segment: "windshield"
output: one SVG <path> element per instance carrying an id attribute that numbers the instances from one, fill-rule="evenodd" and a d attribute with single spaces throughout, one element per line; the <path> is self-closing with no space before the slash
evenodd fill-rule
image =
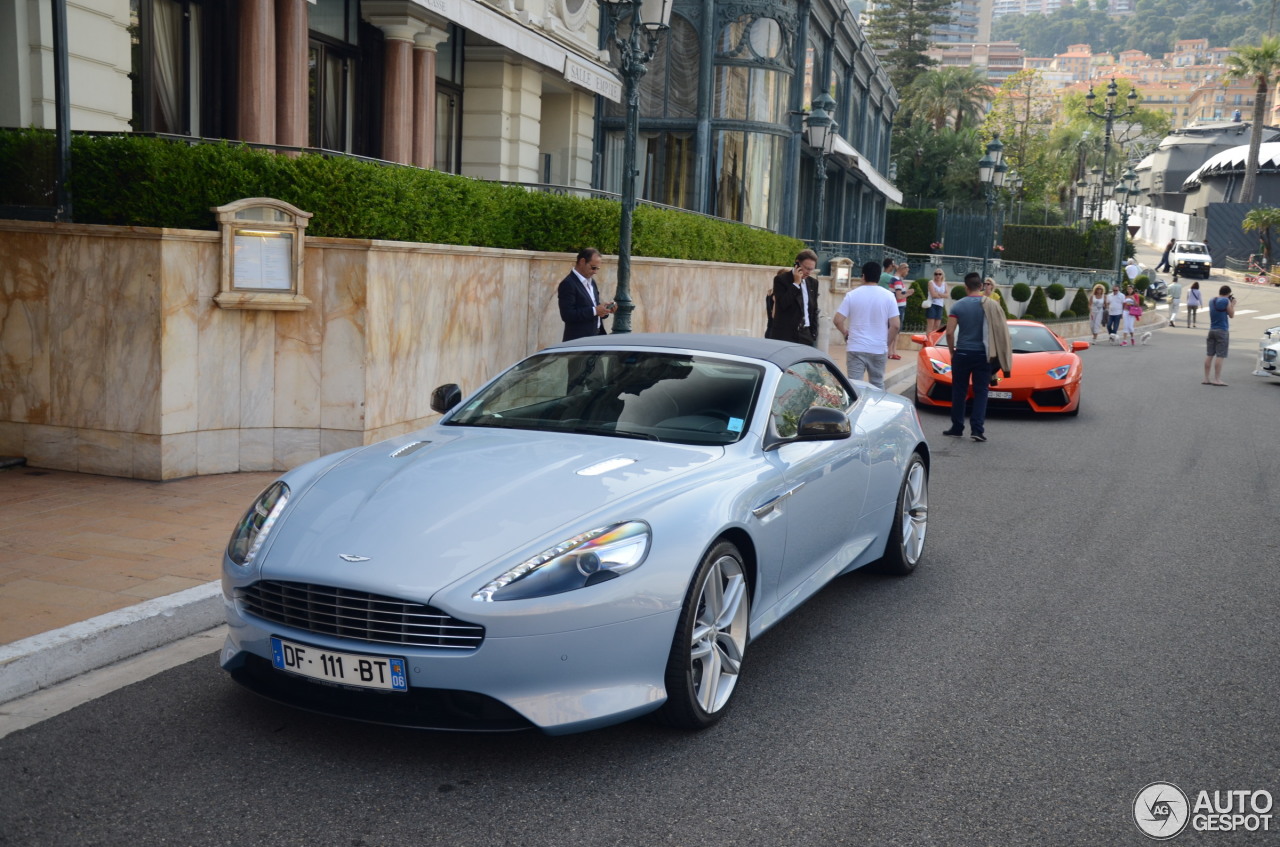
<path id="1" fill-rule="evenodd" d="M 1030 326 L 1009 324 L 1008 328 L 1011 342 L 1012 353 L 1059 352 L 1065 349 L 1051 331 L 1041 326 Z M 946 348 L 947 346 L 945 334 L 940 334 L 932 346 Z"/>
<path id="2" fill-rule="evenodd" d="M 1009 331 L 1012 353 L 1060 352 L 1064 349 L 1053 333 L 1044 327 L 1036 326 L 1010 325 Z"/>
<path id="3" fill-rule="evenodd" d="M 567 432 L 693 444 L 727 444 L 742 438 L 764 373 L 761 366 L 688 354 L 612 350 L 547 353 L 522 361 L 472 399 L 445 423 L 449 425 L 475 426 Z"/>
<path id="4" fill-rule="evenodd" d="M 1201 243 L 1180 243 L 1174 252 L 1180 253 L 1193 254 L 1198 254 L 1203 255 L 1208 253 L 1206 246 Z"/>

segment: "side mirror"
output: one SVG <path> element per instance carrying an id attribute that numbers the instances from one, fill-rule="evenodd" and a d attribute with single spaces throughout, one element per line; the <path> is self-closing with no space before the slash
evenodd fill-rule
<path id="1" fill-rule="evenodd" d="M 1071 343 L 1071 348 L 1072 352 L 1078 352 L 1089 349 L 1091 342 L 1078 340 Z"/>
<path id="2" fill-rule="evenodd" d="M 914 334 L 910 337 L 912 342 L 918 344 L 923 345 L 927 344 L 927 339 L 926 335 L 920 334 Z"/>
<path id="3" fill-rule="evenodd" d="M 433 390 L 430 400 L 430 405 L 433 411 L 444 414 L 456 407 L 462 400 L 461 390 L 457 384 L 450 383 L 440 386 Z"/>
<path id="4" fill-rule="evenodd" d="M 811 407 L 802 414 L 797 431 L 797 440 L 815 441 L 826 440 L 838 440 L 851 437 L 851 424 L 846 414 L 841 410 L 824 407 Z"/>

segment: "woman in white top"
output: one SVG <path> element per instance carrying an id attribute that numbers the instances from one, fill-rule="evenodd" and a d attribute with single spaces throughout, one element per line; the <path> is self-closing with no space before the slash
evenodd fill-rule
<path id="1" fill-rule="evenodd" d="M 1102 327 L 1106 311 L 1106 304 L 1105 300 L 1106 292 L 1106 287 L 1099 283 L 1093 287 L 1089 304 L 1089 313 L 1090 325 L 1093 339 L 1096 343 Z"/>
<path id="2" fill-rule="evenodd" d="M 928 300 L 926 314 L 927 333 L 932 333 L 940 329 L 944 316 L 944 307 L 948 294 L 943 270 L 935 267 L 928 288 Z"/>
<path id="3" fill-rule="evenodd" d="M 1199 288 L 1199 281 L 1193 282 L 1188 292 L 1187 305 L 1187 315 L 1186 324 L 1193 329 L 1196 325 L 1196 319 L 1197 309 L 1204 304 L 1202 294 Z"/>
<path id="4" fill-rule="evenodd" d="M 1136 345 L 1135 327 L 1138 315 L 1133 314 L 1136 306 L 1140 315 L 1142 298 L 1133 286 L 1127 286 L 1125 292 L 1123 319 L 1123 330 L 1121 334 L 1121 346 Z"/>

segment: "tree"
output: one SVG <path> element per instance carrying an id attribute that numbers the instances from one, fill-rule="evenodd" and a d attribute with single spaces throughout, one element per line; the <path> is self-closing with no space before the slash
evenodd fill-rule
<path id="1" fill-rule="evenodd" d="M 976 123 L 981 119 L 986 102 L 990 99 L 990 87 L 984 73 L 973 67 L 955 67 L 932 68 L 918 75 L 903 95 L 903 105 L 914 118 L 925 118 L 936 131 L 941 131 L 950 124 L 956 130 L 962 130 L 966 123 Z"/>
<path id="2" fill-rule="evenodd" d="M 894 86 L 900 92 L 905 92 L 917 77 L 935 63 L 926 53 L 931 45 L 931 32 L 933 27 L 942 25 L 950 21 L 952 0 L 881 0 L 871 14 L 867 35 L 869 43 L 878 52 Z"/>
<path id="3" fill-rule="evenodd" d="M 1259 232 L 1262 251 L 1265 257 L 1265 266 L 1270 269 L 1272 262 L 1272 231 L 1280 228 L 1280 208 L 1266 206 L 1252 209 L 1247 213 L 1242 222 L 1242 229 L 1247 232 Z"/>
<path id="4" fill-rule="evenodd" d="M 1256 85 L 1254 112 L 1244 180 L 1240 198 L 1240 202 L 1251 203 L 1255 197 L 1261 140 L 1267 112 L 1266 107 L 1271 77 L 1280 71 L 1280 37 L 1265 37 L 1259 45 L 1236 48 L 1227 58 L 1227 79 L 1253 79 Z"/>

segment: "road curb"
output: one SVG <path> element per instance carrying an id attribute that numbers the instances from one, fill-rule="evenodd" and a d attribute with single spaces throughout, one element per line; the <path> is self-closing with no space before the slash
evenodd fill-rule
<path id="1" fill-rule="evenodd" d="M 215 581 L 167 596 L 154 599 L 0 647 L 0 704 L 208 629 L 224 622 L 220 583 Z"/>

